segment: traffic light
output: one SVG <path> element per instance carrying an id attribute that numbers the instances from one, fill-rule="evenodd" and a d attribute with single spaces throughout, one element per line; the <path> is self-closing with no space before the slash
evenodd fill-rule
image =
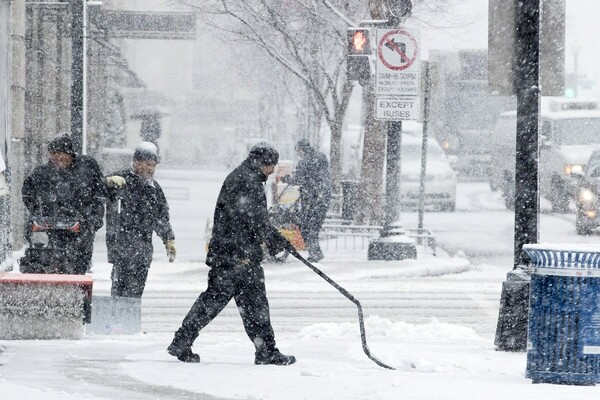
<path id="1" fill-rule="evenodd" d="M 369 55 L 373 54 L 370 41 L 370 29 L 362 28 L 348 28 L 347 32 L 348 44 L 347 67 L 348 80 L 358 80 L 361 85 L 370 78 L 370 68 Z"/>
<path id="2" fill-rule="evenodd" d="M 349 55 L 371 55 L 370 34 L 370 30 L 365 28 L 348 28 L 347 34 L 348 38 L 348 45 Z"/>

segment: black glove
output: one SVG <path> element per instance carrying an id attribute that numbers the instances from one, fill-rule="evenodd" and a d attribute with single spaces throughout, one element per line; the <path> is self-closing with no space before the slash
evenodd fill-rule
<path id="1" fill-rule="evenodd" d="M 274 231 L 270 241 L 267 244 L 267 249 L 270 255 L 273 256 L 283 251 L 287 251 L 291 253 L 295 252 L 294 246 L 284 237 L 277 231 Z"/>
<path id="2" fill-rule="evenodd" d="M 281 239 L 280 244 L 282 249 L 292 254 L 294 254 L 296 251 L 295 247 L 293 246 L 291 242 L 281 235 L 280 236 Z"/>
<path id="3" fill-rule="evenodd" d="M 286 184 L 290 182 L 291 181 L 291 177 L 290 175 L 286 175 L 281 178 L 281 182 L 286 183 Z"/>

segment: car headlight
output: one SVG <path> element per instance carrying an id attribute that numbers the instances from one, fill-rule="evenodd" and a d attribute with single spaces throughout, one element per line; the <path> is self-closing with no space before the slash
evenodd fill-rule
<path id="1" fill-rule="evenodd" d="M 570 175 L 574 173 L 577 174 L 579 174 L 583 172 L 583 165 L 579 164 L 566 164 L 564 167 L 564 172 L 568 175 Z"/>
<path id="2" fill-rule="evenodd" d="M 594 201 L 596 196 L 595 195 L 589 188 L 584 188 L 580 190 L 579 195 L 579 200 L 580 202 L 589 203 Z"/>

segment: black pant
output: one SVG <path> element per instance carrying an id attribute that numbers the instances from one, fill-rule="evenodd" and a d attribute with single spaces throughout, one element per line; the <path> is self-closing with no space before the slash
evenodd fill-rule
<path id="1" fill-rule="evenodd" d="M 139 298 L 142 296 L 145 286 L 150 266 L 150 263 L 146 263 L 131 261 L 125 261 L 121 260 L 113 264 L 113 268 L 111 274 L 112 285 L 111 290 L 111 296 L 116 297 L 130 297 Z"/>
<path id="2" fill-rule="evenodd" d="M 92 228 L 88 228 L 84 230 L 83 229 L 78 240 L 78 246 L 79 260 L 80 260 L 77 264 L 75 272 L 77 274 L 84 274 L 89 271 L 91 267 L 91 262 L 93 253 L 94 237 L 95 239 L 96 230 Z"/>
<path id="3" fill-rule="evenodd" d="M 264 346 L 270 351 L 276 349 L 273 329 L 271 325 L 269 306 L 264 283 L 264 271 L 260 265 L 248 265 L 246 266 L 224 266 L 214 267 L 209 271 L 207 288 L 197 299 L 184 319 L 182 325 L 176 333 L 174 342 L 180 345 L 191 347 L 198 335 L 200 330 L 206 326 L 222 311 L 233 297 L 240 313 L 247 335 L 257 348 Z"/>
<path id="4" fill-rule="evenodd" d="M 314 207 L 303 209 L 301 215 L 300 228 L 302 236 L 308 251 L 311 256 L 322 256 L 319 241 L 319 233 L 325 219 L 328 208 L 327 204 Z"/>

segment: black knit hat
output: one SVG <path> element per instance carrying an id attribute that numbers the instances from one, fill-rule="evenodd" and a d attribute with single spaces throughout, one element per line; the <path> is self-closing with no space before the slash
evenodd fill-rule
<path id="1" fill-rule="evenodd" d="M 276 148 L 271 144 L 267 142 L 259 142 L 252 147 L 249 154 L 249 158 L 255 161 L 258 165 L 262 166 L 266 166 L 277 165 L 279 158 L 279 154 Z"/>
<path id="2" fill-rule="evenodd" d="M 67 133 L 62 133 L 53 138 L 48 144 L 48 152 L 59 152 L 69 154 L 73 156 L 76 155 L 71 137 Z"/>
<path id="3" fill-rule="evenodd" d="M 299 139 L 295 146 L 296 151 L 297 150 L 306 151 L 312 148 L 308 139 L 304 138 L 300 139 Z"/>
<path id="4" fill-rule="evenodd" d="M 158 153 L 158 148 L 154 144 L 150 142 L 144 141 L 139 144 L 134 151 L 133 160 L 140 161 L 153 161 L 157 163 L 161 160 Z"/>

